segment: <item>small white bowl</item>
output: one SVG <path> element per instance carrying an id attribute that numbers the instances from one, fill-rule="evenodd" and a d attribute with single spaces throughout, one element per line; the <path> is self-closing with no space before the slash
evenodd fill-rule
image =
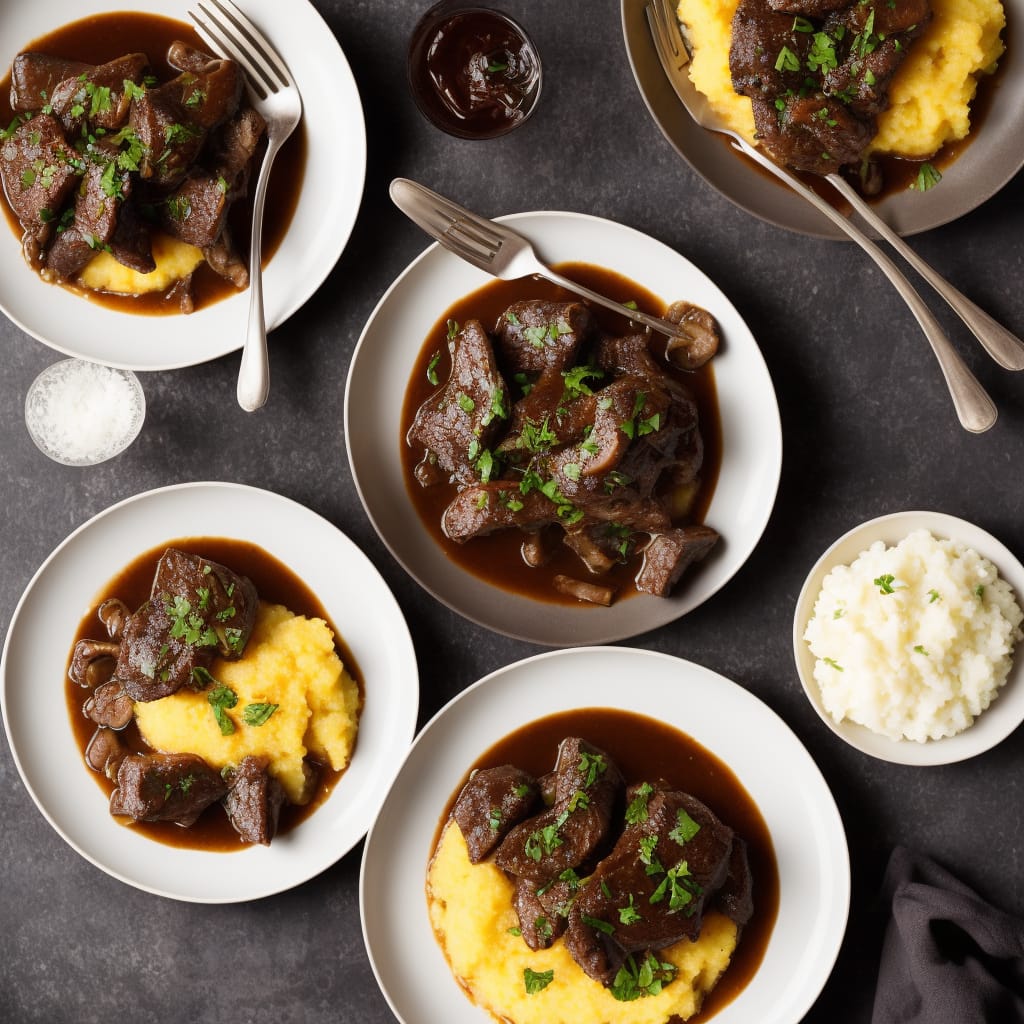
<path id="1" fill-rule="evenodd" d="M 891 547 L 915 530 L 926 529 L 939 539 L 950 539 L 965 544 L 992 562 L 1015 592 L 1019 603 L 1024 597 L 1024 566 L 1008 548 L 987 532 L 962 519 L 932 511 L 904 511 L 869 520 L 844 534 L 822 555 L 809 574 L 797 600 L 793 630 L 793 645 L 797 671 L 806 694 L 821 719 L 836 735 L 863 753 L 894 763 L 913 765 L 946 764 L 968 759 L 996 746 L 1024 721 L 1024 662 L 1018 651 L 1005 684 L 991 704 L 970 727 L 955 736 L 924 742 L 891 739 L 850 721 L 836 722 L 824 707 L 813 672 L 816 660 L 803 636 L 826 576 L 836 566 L 847 565 L 879 539 Z"/>

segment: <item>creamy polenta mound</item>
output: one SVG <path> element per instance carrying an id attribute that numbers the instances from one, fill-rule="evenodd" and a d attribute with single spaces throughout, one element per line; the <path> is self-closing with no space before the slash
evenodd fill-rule
<path id="1" fill-rule="evenodd" d="M 547 950 L 533 952 L 512 930 L 519 925 L 512 903 L 514 885 L 494 863 L 471 864 L 461 831 L 455 824 L 447 825 L 428 870 L 427 895 L 431 924 L 454 974 L 476 1004 L 501 1021 L 522 1024 L 662 1024 L 674 1015 L 684 1020 L 694 1015 L 729 963 L 738 940 L 736 924 L 714 910 L 705 915 L 700 936 L 696 943 L 686 939 L 658 953 L 659 959 L 677 966 L 677 976 L 657 994 L 626 1002 L 616 1000 L 609 990 L 585 974 L 559 939 Z M 528 994 L 523 973 L 528 969 L 538 974 L 553 971 L 549 985 Z"/>
<path id="2" fill-rule="evenodd" d="M 236 661 L 216 660 L 209 670 L 216 682 L 236 692 L 237 704 L 225 712 L 234 725 L 234 733 L 222 735 L 206 692 L 184 688 L 166 698 L 134 705 L 137 725 L 146 742 L 160 752 L 196 753 L 216 769 L 237 764 L 248 755 L 269 757 L 269 771 L 281 782 L 291 803 L 306 803 L 311 796 L 309 778 L 303 762 L 307 755 L 337 771 L 347 767 L 355 743 L 360 707 L 359 689 L 337 655 L 332 632 L 324 621 L 295 615 L 285 607 L 261 602 L 253 631 L 242 658 Z M 262 725 L 247 724 L 243 714 L 247 705 L 279 705 Z"/>
<path id="3" fill-rule="evenodd" d="M 932 156 L 948 143 L 965 139 L 970 130 L 970 104 L 975 96 L 979 74 L 992 73 L 1005 49 L 1000 36 L 1005 24 L 1005 12 L 999 0 L 932 0 L 933 20 L 912 46 L 889 86 L 890 107 L 878 116 L 878 132 L 867 150 L 916 159 Z M 680 0 L 677 11 L 680 22 L 684 25 L 693 50 L 689 76 L 698 90 L 708 97 L 714 110 L 737 132 L 756 144 L 750 100 L 733 92 L 729 63 L 732 20 L 738 0 Z"/>
<path id="4" fill-rule="evenodd" d="M 79 274 L 79 284 L 94 291 L 128 295 L 139 295 L 165 291 L 178 281 L 188 277 L 204 260 L 202 250 L 158 231 L 151 234 L 152 255 L 156 266 L 152 272 L 143 274 L 120 263 L 110 254 L 102 250 L 95 255 Z"/>

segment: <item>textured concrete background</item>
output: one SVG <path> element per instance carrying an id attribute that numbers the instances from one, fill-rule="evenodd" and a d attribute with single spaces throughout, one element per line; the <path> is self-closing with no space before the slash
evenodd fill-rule
<path id="1" fill-rule="evenodd" d="M 897 842 L 929 852 L 1007 910 L 1024 913 L 1024 884 L 1018 852 L 1024 845 L 1021 731 L 993 751 L 967 764 L 925 769 L 885 766 L 840 744 L 818 721 L 800 691 L 789 646 L 794 602 L 807 570 L 836 536 L 863 519 L 906 508 L 934 508 L 975 521 L 1024 555 L 1020 466 L 1024 460 L 1024 379 L 996 368 L 944 308 L 937 315 L 1001 408 L 1000 423 L 982 437 L 964 434 L 954 417 L 939 371 L 909 314 L 864 256 L 852 246 L 792 236 L 736 210 L 688 169 L 649 118 L 627 65 L 617 2 L 510 0 L 503 6 L 520 17 L 539 43 L 547 80 L 534 120 L 506 139 L 477 144 L 449 139 L 422 121 L 405 88 L 404 53 L 408 33 L 427 1 L 315 0 L 351 63 L 363 98 L 369 133 L 368 177 L 361 213 L 346 251 L 320 292 L 272 338 L 273 393 L 266 409 L 250 417 L 234 404 L 237 355 L 186 370 L 143 375 L 150 413 L 140 439 L 121 458 L 87 471 L 60 467 L 38 454 L 23 428 L 22 407 L 28 384 L 58 356 L 5 321 L 0 324 L 0 476 L 4 489 L 0 620 L 5 632 L 18 597 L 40 563 L 70 531 L 113 502 L 155 486 L 203 478 L 265 486 L 304 503 L 337 524 L 365 550 L 395 591 L 412 629 L 422 672 L 421 723 L 475 678 L 538 650 L 469 625 L 425 595 L 389 557 L 362 511 L 347 466 L 341 426 L 348 360 L 364 321 L 391 280 L 426 244 L 424 236 L 390 205 L 386 185 L 396 174 L 416 178 L 488 215 L 535 209 L 574 210 L 608 217 L 646 232 L 692 259 L 724 290 L 754 330 L 777 388 L 786 443 L 779 500 L 760 546 L 729 586 L 685 619 L 631 643 L 690 659 L 735 679 L 779 712 L 809 749 L 832 787 L 848 831 L 853 867 L 852 917 L 836 969 L 807 1020 L 842 1024 L 868 1020 L 885 917 L 876 897 L 887 856 Z M 132 890 L 89 865 L 52 831 L 27 795 L 4 742 L 0 752 L 0 1020 L 20 1022 L 320 1022 L 393 1020 L 362 950 L 357 893 L 361 846 L 300 889 L 249 905 L 206 907 L 181 904 Z M 953 225 L 916 237 L 913 245 L 964 290 L 1018 332 L 1024 332 L 1024 177 L 1018 176 L 1001 194 Z"/>

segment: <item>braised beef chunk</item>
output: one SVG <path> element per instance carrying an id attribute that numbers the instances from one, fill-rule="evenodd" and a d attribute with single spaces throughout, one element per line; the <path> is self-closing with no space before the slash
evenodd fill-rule
<path id="1" fill-rule="evenodd" d="M 568 950 L 587 975 L 609 986 L 629 953 L 660 950 L 684 938 L 695 940 L 700 932 L 705 907 L 727 878 L 733 839 L 733 831 L 721 823 L 707 807 L 690 795 L 677 791 L 641 785 L 628 793 L 630 820 L 610 854 L 603 859 L 579 892 L 571 907 L 565 939 Z"/>
<path id="2" fill-rule="evenodd" d="M 560 371 L 572 365 L 579 350 L 593 329 L 593 320 L 588 308 L 579 302 L 561 303 L 538 300 L 518 302 L 509 307 L 499 319 L 495 332 L 500 356 L 511 373 L 540 374 L 552 371 Z"/>
<path id="3" fill-rule="evenodd" d="M 497 365 L 489 336 L 479 320 L 469 320 L 449 340 L 452 369 L 450 377 L 441 390 L 429 398 L 418 410 L 408 433 L 408 440 L 423 447 L 427 454 L 427 461 L 443 473 L 445 479 L 453 477 L 467 484 L 478 482 L 484 476 L 479 461 L 489 449 L 506 409 L 508 391 Z"/>
<path id="4" fill-rule="evenodd" d="M 691 564 L 704 558 L 718 542 L 719 534 L 714 529 L 701 525 L 691 525 L 680 528 L 675 528 L 654 536 L 644 551 L 642 567 L 636 579 L 636 585 L 639 592 L 662 596 L 667 595 L 675 583 Z"/>
<path id="5" fill-rule="evenodd" d="M 280 810 L 287 798 L 283 786 L 267 769 L 268 760 L 250 755 L 244 758 L 230 775 L 228 792 L 222 800 L 230 822 L 241 838 L 243 842 L 269 845 L 277 830 Z"/>
<path id="6" fill-rule="evenodd" d="M 533 811 L 540 798 L 538 783 L 529 774 L 511 765 L 479 770 L 472 775 L 457 798 L 452 814 L 464 837 L 472 863 L 478 863 L 488 857 L 512 828 Z"/>
<path id="7" fill-rule="evenodd" d="M 159 561 L 149 601 L 130 617 L 125 627 L 115 677 L 126 693 L 139 702 L 160 699 L 187 685 L 202 689 L 208 681 L 203 672 L 216 656 L 233 659 L 241 656 L 252 630 L 259 601 L 251 581 L 214 562 L 176 549 L 168 549 Z"/>
<path id="8" fill-rule="evenodd" d="M 567 920 L 566 916 L 551 911 L 543 898 L 545 891 L 544 887 L 538 888 L 536 881 L 519 878 L 514 891 L 513 906 L 518 918 L 521 936 L 529 948 L 536 951 L 549 948 L 555 940 L 561 936 L 565 929 Z"/>
<path id="9" fill-rule="evenodd" d="M 49 105 L 68 133 L 76 136 L 87 122 L 93 129 L 101 129 L 106 132 L 116 131 L 127 123 L 132 100 L 132 85 L 139 86 L 149 62 L 145 53 L 132 53 L 65 79 L 55 86 L 50 94 Z"/>
<path id="10" fill-rule="evenodd" d="M 624 782 L 616 765 L 604 752 L 576 737 L 569 737 L 560 744 L 555 769 L 555 801 L 550 808 L 520 823 L 511 830 L 496 851 L 494 863 L 512 875 L 542 884 L 555 880 L 565 871 L 592 863 L 603 851 L 610 830 L 612 817 L 624 790 Z"/>
<path id="11" fill-rule="evenodd" d="M 76 155 L 66 142 L 63 131 L 58 121 L 50 115 L 40 114 L 16 128 L 12 136 L 0 142 L 0 175 L 7 198 L 25 233 L 42 245 L 50 237 L 63 205 L 76 186 L 78 180 L 75 168 Z"/>
<path id="12" fill-rule="evenodd" d="M 442 530 L 448 538 L 459 543 L 511 527 L 529 531 L 533 531 L 557 521 L 557 506 L 537 490 L 524 495 L 515 481 L 501 480 L 470 485 L 459 492 L 443 513 Z"/>
<path id="13" fill-rule="evenodd" d="M 753 880 L 749 864 L 746 842 L 734 835 L 727 877 L 716 895 L 714 906 L 741 927 L 748 924 L 753 914 Z"/>
<path id="14" fill-rule="evenodd" d="M 16 113 L 39 111 L 49 104 L 54 91 L 58 84 L 68 79 L 76 79 L 94 69 L 93 65 L 33 51 L 19 53 L 12 62 L 10 101 L 11 109 Z"/>
<path id="15" fill-rule="evenodd" d="M 855 0 L 740 0 L 732 24 L 732 39 L 729 64 L 735 91 L 752 98 L 756 134 L 763 147 L 777 160 L 799 170 L 826 175 L 859 163 L 877 129 L 876 116 L 888 106 L 890 82 L 912 43 L 931 19 L 930 0 L 889 0 L 885 4 Z"/>
<path id="16" fill-rule="evenodd" d="M 172 821 L 183 826 L 191 826 L 209 805 L 221 799 L 227 791 L 227 786 L 220 774 L 199 757 L 192 754 L 154 754 L 129 754 L 121 761 L 117 774 L 117 787 L 111 795 L 110 811 L 113 815 L 130 817 L 138 821 Z"/>
<path id="17" fill-rule="evenodd" d="M 73 279 L 100 249 L 109 249 L 116 230 L 121 204 L 130 193 L 131 183 L 127 174 L 118 170 L 114 155 L 98 149 L 95 162 L 91 162 L 80 180 L 74 201 L 74 215 L 71 224 L 56 237 L 47 254 L 46 267 L 48 272 L 63 280 Z"/>

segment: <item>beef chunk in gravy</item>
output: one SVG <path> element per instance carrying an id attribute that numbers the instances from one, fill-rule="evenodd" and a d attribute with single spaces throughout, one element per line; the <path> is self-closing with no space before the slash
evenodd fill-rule
<path id="1" fill-rule="evenodd" d="M 774 158 L 799 170 L 826 175 L 859 162 L 877 131 L 877 115 L 888 107 L 890 82 L 913 42 L 932 18 L 929 0 L 846 0 L 740 0 L 733 21 L 729 64 L 735 91 L 752 99 L 756 136 Z"/>
<path id="2" fill-rule="evenodd" d="M 479 863 L 492 853 L 512 828 L 531 813 L 540 800 L 540 791 L 537 781 L 527 773 L 510 764 L 478 771 L 473 774 L 460 793 L 453 810 L 453 817 L 466 842 L 471 863 Z"/>
<path id="3" fill-rule="evenodd" d="M 276 833 L 281 808 L 286 801 L 286 794 L 282 785 L 267 769 L 267 760 L 247 755 L 229 775 L 229 788 L 223 800 L 225 810 L 231 823 L 243 842 L 268 846 Z"/>
<path id="4" fill-rule="evenodd" d="M 117 787 L 111 795 L 110 810 L 113 815 L 130 817 L 138 821 L 172 821 L 183 826 L 191 826 L 206 808 L 222 798 L 228 789 L 220 773 L 212 768 L 201 758 L 192 754 L 155 754 L 131 754 L 124 757 L 117 771 Z"/>
<path id="5" fill-rule="evenodd" d="M 158 564 L 149 601 L 126 622 L 114 678 L 133 700 L 150 701 L 169 695 L 186 685 L 202 690 L 209 681 L 203 673 L 217 656 L 232 659 L 240 657 L 251 634 L 259 601 L 252 581 L 212 561 L 174 549 L 167 549 Z"/>

